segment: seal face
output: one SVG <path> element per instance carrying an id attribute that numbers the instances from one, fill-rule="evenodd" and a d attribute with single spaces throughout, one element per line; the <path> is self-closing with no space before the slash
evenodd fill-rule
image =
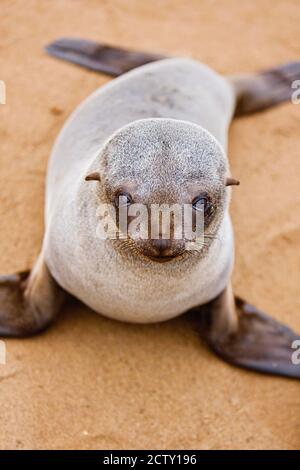
<path id="1" fill-rule="evenodd" d="M 226 157 L 221 147 L 212 135 L 196 124 L 177 120 L 156 118 L 135 121 L 121 129 L 110 138 L 101 152 L 99 172 L 103 191 L 99 201 L 118 205 L 118 197 L 124 197 L 126 205 L 138 204 L 146 207 L 151 217 L 151 210 L 164 205 L 174 209 L 174 205 L 183 209 L 189 205 L 195 208 L 197 202 L 202 202 L 205 227 L 203 248 L 208 248 L 221 223 L 228 204 L 228 193 L 225 186 L 225 177 L 228 170 Z M 174 232 L 163 241 L 156 238 L 149 229 L 146 239 L 137 238 L 133 244 L 132 238 L 128 238 L 128 247 L 136 250 L 136 256 L 140 253 L 157 261 L 162 259 L 170 261 L 177 255 L 187 254 L 185 237 L 174 237 Z M 130 253 L 124 248 L 125 240 L 119 246 L 124 253 Z M 161 237 L 162 226 L 155 231 Z M 201 256 L 200 250 L 197 255 Z"/>

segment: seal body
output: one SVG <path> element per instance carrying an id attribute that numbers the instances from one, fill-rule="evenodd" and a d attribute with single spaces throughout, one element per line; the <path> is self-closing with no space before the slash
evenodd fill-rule
<path id="1" fill-rule="evenodd" d="M 136 69 L 97 91 L 80 106 L 67 122 L 57 140 L 50 160 L 47 180 L 45 234 L 42 249 L 32 269 L 0 277 L 0 336 L 24 336 L 42 331 L 56 318 L 69 292 L 100 313 L 119 320 L 143 323 L 166 320 L 195 307 L 200 335 L 209 347 L 227 362 L 247 369 L 300 379 L 300 366 L 291 362 L 291 349 L 300 339 L 297 333 L 233 294 L 230 279 L 233 261 L 233 239 L 228 209 L 231 186 L 240 183 L 230 176 L 226 154 L 227 130 L 232 117 L 260 111 L 290 99 L 291 87 L 300 72 L 300 62 L 289 63 L 254 74 L 223 78 L 204 65 L 185 59 L 163 59 L 155 54 L 130 51 L 80 39 L 62 38 L 49 45 L 47 49 L 50 54 L 94 70 L 117 75 L 152 61 L 157 62 Z M 197 214 L 202 214 L 202 237 L 189 238 L 185 231 L 178 236 L 164 230 L 175 228 L 175 214 L 167 220 L 151 222 L 150 237 L 128 231 L 117 218 L 115 228 L 121 229 L 121 237 L 112 236 L 110 230 L 104 238 L 102 228 L 109 225 L 103 213 L 120 215 L 122 206 L 127 208 L 125 221 L 136 221 L 136 209 L 152 216 L 153 206 L 167 206 L 170 212 L 175 206 L 191 208 L 193 229 L 200 226 Z M 179 219 L 179 227 L 186 225 L 184 213 Z"/>
<path id="2" fill-rule="evenodd" d="M 235 101 L 234 93 L 228 81 L 204 65 L 189 59 L 165 59 L 136 69 L 102 87 L 85 100 L 71 116 L 60 133 L 49 162 L 46 198 L 46 229 L 43 249 L 47 265 L 53 277 L 65 290 L 74 295 L 99 313 L 122 321 L 147 322 L 161 321 L 174 317 L 195 306 L 203 304 L 216 297 L 227 286 L 231 273 L 233 258 L 233 245 L 231 225 L 227 207 L 218 228 L 217 235 L 205 255 L 194 260 L 175 260 L 171 263 L 161 264 L 150 262 L 129 256 L 117 248 L 114 240 L 100 240 L 96 235 L 96 223 L 97 201 L 94 196 L 95 188 L 87 188 L 84 176 L 105 158 L 101 150 L 112 137 L 120 142 L 119 133 L 127 144 L 126 155 L 131 154 L 132 139 L 126 142 L 126 129 L 133 127 L 138 145 L 144 145 L 150 160 L 153 151 L 146 146 L 150 135 L 153 143 L 159 143 L 161 130 L 168 145 L 186 168 L 191 160 L 197 169 L 197 157 L 205 172 L 215 171 L 217 153 L 223 167 L 227 167 L 226 151 L 228 127 L 232 117 Z M 124 174 L 135 166 L 141 170 L 138 159 L 127 162 L 125 154 L 123 165 Z M 177 143 L 179 134 L 189 142 L 194 142 L 189 152 L 184 153 L 184 143 Z M 205 162 L 200 162 L 200 157 L 207 149 L 211 149 Z M 152 171 L 147 166 L 147 155 L 144 164 L 145 171 Z M 175 123 L 178 136 L 172 134 Z M 180 178 L 178 171 L 173 178 Z M 177 162 L 174 156 L 174 169 Z"/>

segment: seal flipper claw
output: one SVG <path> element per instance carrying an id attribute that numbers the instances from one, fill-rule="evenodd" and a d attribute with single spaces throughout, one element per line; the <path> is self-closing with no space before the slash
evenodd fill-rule
<path id="1" fill-rule="evenodd" d="M 28 336 L 39 332 L 46 328 L 53 320 L 60 308 L 63 302 L 65 294 L 52 277 L 41 255 L 40 255 L 32 271 L 27 271 L 15 274 L 0 276 L 0 336 L 10 337 Z"/>
<path id="2" fill-rule="evenodd" d="M 148 53 L 130 51 L 120 48 L 108 46 L 94 41 L 71 38 L 61 38 L 46 46 L 46 51 L 51 55 L 63 60 L 71 62 L 94 71 L 101 72 L 114 76 L 118 76 L 130 70 L 142 65 L 167 57 Z"/>
<path id="3" fill-rule="evenodd" d="M 293 350 L 292 345 L 295 340 L 299 340 L 300 336 L 295 333 L 289 328 L 250 305 L 238 297 L 235 298 L 235 308 L 237 319 L 237 326 L 235 330 L 227 334 L 221 334 L 216 325 L 218 324 L 220 313 L 225 319 L 228 314 L 226 310 L 229 304 L 224 301 L 224 292 L 219 297 L 205 306 L 204 322 L 202 326 L 202 334 L 204 338 L 215 353 L 226 361 L 236 366 L 269 374 L 295 378 L 300 379 L 300 365 L 293 364 L 292 359 Z M 220 306 L 224 305 L 225 309 L 221 313 Z"/>

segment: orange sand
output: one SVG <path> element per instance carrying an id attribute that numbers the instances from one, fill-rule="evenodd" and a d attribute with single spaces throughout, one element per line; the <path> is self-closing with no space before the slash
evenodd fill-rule
<path id="1" fill-rule="evenodd" d="M 296 449 L 300 443 L 299 421 L 300 409 L 299 382 L 268 377 L 232 368 L 214 357 L 199 341 L 196 331 L 187 318 L 180 318 L 160 325 L 138 326 L 118 323 L 99 316 L 75 301 L 66 308 L 55 325 L 45 334 L 31 339 L 7 341 L 7 366 L 0 366 L 0 448 L 77 448 L 84 449 L 175 448 L 220 449 L 273 448 Z M 1 187 L 0 273 L 30 268 L 38 252 L 43 235 L 43 202 L 45 170 L 51 146 L 64 121 L 77 104 L 109 78 L 55 60 L 43 53 L 43 45 L 61 36 L 80 36 L 130 48 L 198 58 L 224 74 L 250 71 L 300 58 L 300 6 L 297 0 L 214 1 L 152 0 L 89 0 L 15 1 L 1 0 L 0 44 L 1 58 L 0 78 L 7 84 L 7 105 L 0 106 L 1 124 L 0 131 Z M 300 106 L 285 104 L 276 109 L 237 121 L 232 125 L 229 151 L 233 175 L 243 182 L 234 192 L 232 208 L 237 247 L 234 283 L 237 293 L 300 331 L 299 265 L 300 261 L 299 130 Z"/>

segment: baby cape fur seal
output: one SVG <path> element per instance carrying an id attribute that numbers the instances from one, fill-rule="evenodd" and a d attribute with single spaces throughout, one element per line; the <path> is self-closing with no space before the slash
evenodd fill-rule
<path id="1" fill-rule="evenodd" d="M 300 378 L 300 367 L 291 360 L 300 336 L 233 294 L 230 282 L 234 252 L 232 229 L 228 210 L 231 186 L 239 184 L 230 174 L 226 153 L 228 128 L 233 117 L 260 111 L 291 98 L 291 83 L 300 77 L 300 62 L 291 63 L 255 74 L 222 77 L 205 65 L 191 59 L 175 58 L 132 52 L 83 40 L 65 38 L 54 42 L 46 48 L 49 54 L 97 71 L 120 77 L 96 91 L 81 104 L 67 121 L 56 141 L 49 163 L 46 188 L 45 233 L 41 251 L 32 270 L 0 277 L 0 336 L 24 336 L 40 332 L 55 319 L 67 295 L 73 295 L 99 313 L 118 320 L 143 323 L 167 320 L 192 309 L 196 312 L 201 336 L 216 354 L 231 364 L 265 373 Z M 99 234 L 99 210 L 103 205 L 116 215 L 116 224 L 120 230 L 121 210 L 126 206 L 126 223 L 135 220 L 130 211 L 135 204 L 146 208 L 147 215 L 155 207 L 163 205 L 189 206 L 193 228 L 199 211 L 203 217 L 203 237 L 196 249 L 189 249 L 186 236 L 176 237 L 174 229 L 169 238 L 164 238 L 160 222 L 151 226 L 151 237 L 135 237 L 121 230 L 121 236 L 101 238 Z M 169 227 L 174 228 L 174 217 L 169 218 Z M 152 229 L 156 229 L 158 236 L 152 238 Z"/>

